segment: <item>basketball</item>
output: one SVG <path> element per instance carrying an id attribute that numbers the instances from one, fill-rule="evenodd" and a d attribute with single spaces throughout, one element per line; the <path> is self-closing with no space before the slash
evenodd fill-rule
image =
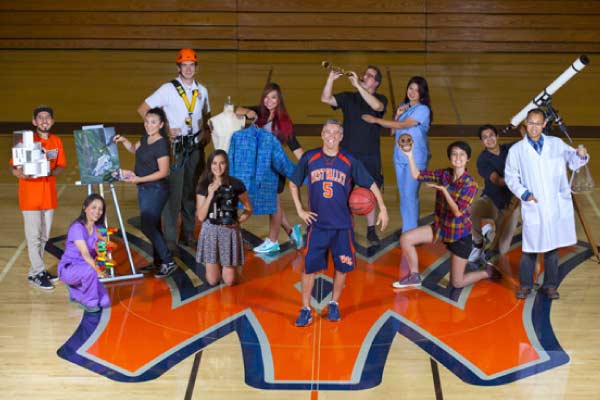
<path id="1" fill-rule="evenodd" d="M 355 187 L 352 191 L 349 198 L 349 206 L 350 210 L 353 214 L 360 215 L 365 215 L 371 212 L 375 207 L 376 203 L 376 199 L 373 193 L 368 189 L 360 187 Z"/>

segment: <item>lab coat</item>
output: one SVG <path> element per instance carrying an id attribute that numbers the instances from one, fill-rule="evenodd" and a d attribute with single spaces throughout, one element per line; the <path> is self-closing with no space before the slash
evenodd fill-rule
<path id="1" fill-rule="evenodd" d="M 511 147 L 506 161 L 504 177 L 507 185 L 513 194 L 519 198 L 528 190 L 533 194 L 537 201 L 521 201 L 521 212 L 523 224 L 522 233 L 522 251 L 530 253 L 543 253 L 557 248 L 575 244 L 577 240 L 571 191 L 566 172 L 567 162 L 571 170 L 575 170 L 585 165 L 590 158 L 583 160 L 576 154 L 576 150 L 565 143 L 560 138 L 544 135 L 544 142 L 541 154 L 537 153 L 526 137 Z"/>

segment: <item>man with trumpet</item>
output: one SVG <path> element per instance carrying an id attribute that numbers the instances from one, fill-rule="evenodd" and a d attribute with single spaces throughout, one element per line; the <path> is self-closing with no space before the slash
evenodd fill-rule
<path id="1" fill-rule="evenodd" d="M 360 80 L 354 71 L 345 71 L 328 63 L 322 63 L 323 67 L 329 69 L 329 74 L 321 95 L 321 101 L 331 106 L 334 110 L 341 109 L 343 114 L 343 126 L 344 136 L 340 146 L 351 153 L 362 162 L 375 181 L 378 187 L 382 187 L 383 181 L 380 150 L 380 136 L 381 126 L 368 123 L 361 118 L 364 113 L 380 118 L 385 114 L 388 99 L 383 95 L 376 92 L 382 81 L 381 71 L 375 66 L 369 64 Z M 350 82 L 356 91 L 333 94 L 333 82 L 343 75 L 347 76 Z M 372 244 L 379 245 L 379 239 L 375 230 L 375 209 L 367 217 L 367 240 Z"/>

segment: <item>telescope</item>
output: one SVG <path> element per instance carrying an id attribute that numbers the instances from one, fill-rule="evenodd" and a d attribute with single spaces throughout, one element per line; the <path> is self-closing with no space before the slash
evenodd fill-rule
<path id="1" fill-rule="evenodd" d="M 346 71 L 342 68 L 338 66 L 332 64 L 331 62 L 327 61 L 322 61 L 321 64 L 322 67 L 331 71 L 347 76 L 351 76 L 353 75 L 353 71 Z"/>
<path id="2" fill-rule="evenodd" d="M 548 86 L 536 96 L 518 113 L 512 118 L 509 125 L 504 130 L 505 132 L 513 128 L 516 128 L 525 118 L 529 110 L 539 107 L 548 106 L 551 102 L 551 96 L 575 75 L 586 67 L 589 62 L 587 55 L 581 55 L 559 76 Z M 556 121 L 560 127 L 561 122 L 560 117 Z"/>

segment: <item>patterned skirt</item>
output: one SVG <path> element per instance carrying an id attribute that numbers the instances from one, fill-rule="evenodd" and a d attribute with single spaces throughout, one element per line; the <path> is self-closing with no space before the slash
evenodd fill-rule
<path id="1" fill-rule="evenodd" d="M 197 262 L 205 264 L 218 264 L 222 266 L 242 266 L 244 262 L 244 255 L 243 242 L 240 229 L 235 226 L 212 225 L 208 220 L 205 220 L 202 225 L 197 247 L 196 258 Z"/>

